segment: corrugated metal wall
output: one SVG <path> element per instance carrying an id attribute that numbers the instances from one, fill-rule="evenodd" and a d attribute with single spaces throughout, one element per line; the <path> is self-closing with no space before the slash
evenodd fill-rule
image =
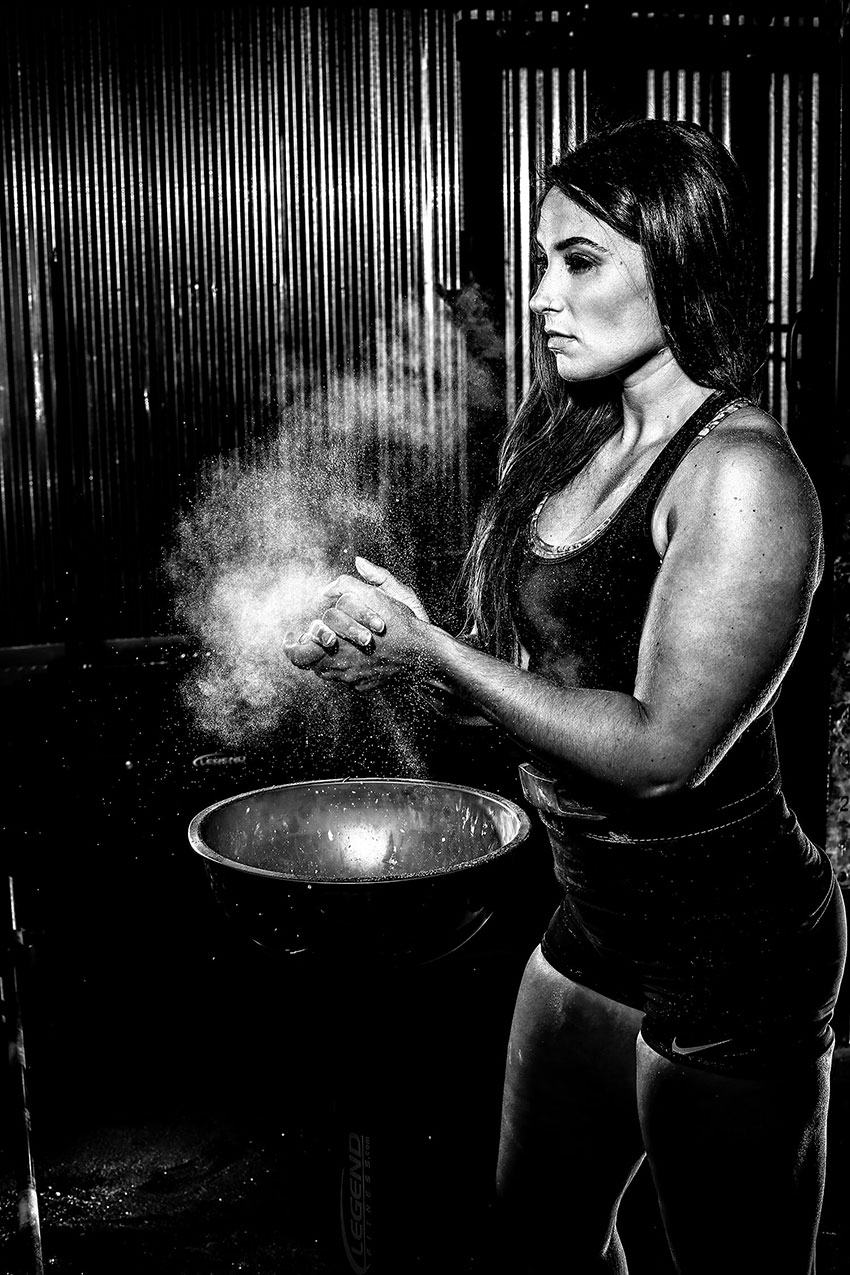
<path id="1" fill-rule="evenodd" d="M 359 437 L 352 464 L 374 434 L 372 483 L 392 483 L 411 456 L 436 472 L 462 507 L 464 478 L 464 348 L 436 288 L 458 290 L 461 189 L 453 19 L 448 11 L 318 7 L 56 10 L 18 18 L 3 41 L 2 142 L 6 197 L 0 216 L 0 282 L 5 300 L 0 323 L 0 645 L 62 641 L 70 631 L 108 638 L 164 631 L 168 603 L 158 568 L 176 511 L 207 459 L 245 448 L 284 418 L 291 432 L 349 429 Z"/>
<path id="2" fill-rule="evenodd" d="M 19 15 L 4 39 L 1 131 L 7 194 L 0 215 L 0 521 L 0 644 L 60 641 L 75 632 L 110 638 L 168 631 L 168 595 L 158 570 L 176 512 L 205 463 L 268 437 L 283 416 L 294 441 L 315 460 L 335 433 L 359 442 L 334 454 L 354 471 L 368 452 L 370 481 L 408 493 L 425 470 L 447 494 L 446 551 L 457 556 L 466 541 L 467 357 L 446 300 L 461 291 L 464 207 L 460 88 L 475 96 L 492 46 L 457 66 L 457 23 L 482 29 L 511 21 L 511 11 L 242 6 L 204 10 L 177 7 L 49 10 L 49 21 Z M 747 69 L 712 61 L 678 66 L 668 44 L 655 65 L 640 66 L 633 111 L 696 119 L 733 141 L 756 125 L 765 144 L 757 159 L 767 238 L 770 408 L 786 422 L 785 347 L 814 260 L 821 162 L 817 144 L 822 82 L 816 65 L 771 70 L 754 100 Z M 569 55 L 569 24 L 580 38 L 587 7 L 533 12 L 526 23 L 560 39 L 564 57 L 536 60 L 509 49 L 500 73 L 507 415 L 528 383 L 529 175 L 544 158 L 587 132 L 594 103 L 616 88 L 604 63 Z M 758 19 L 718 12 L 676 19 L 677 31 L 721 29 L 735 36 Z M 809 35 L 819 23 L 814 11 L 776 21 Z M 653 17 L 631 12 L 632 25 Z"/>
<path id="3" fill-rule="evenodd" d="M 643 99 L 630 102 L 630 111 L 652 117 L 694 120 L 715 132 L 734 152 L 733 135 L 755 128 L 764 133 L 763 170 L 754 186 L 766 230 L 767 316 L 771 341 L 766 380 L 766 407 L 787 426 L 786 352 L 788 336 L 814 264 L 819 185 L 818 134 L 822 76 L 815 66 L 768 70 L 756 109 L 762 118 L 753 120 L 753 63 L 731 65 L 737 51 L 734 38 L 777 25 L 807 35 L 818 30 L 821 18 L 813 12 L 775 17 L 709 12 L 692 15 L 632 12 L 628 16 L 634 34 L 641 36 L 641 25 L 680 23 L 682 52 L 687 51 L 687 65 L 646 65 L 644 49 L 635 45 L 634 63 L 643 81 Z M 518 65 L 515 50 L 503 72 L 505 271 L 508 408 L 510 413 L 529 385 L 528 324 L 530 213 L 529 180 L 552 156 L 586 134 L 594 100 L 603 102 L 617 73 L 588 59 L 587 36 L 576 11 L 542 10 L 529 17 L 524 34 L 530 48 L 526 65 Z M 715 36 L 703 66 L 693 66 L 693 46 L 700 32 Z M 467 20 L 490 24 L 505 23 L 505 14 L 484 9 L 467 11 Z M 555 66 L 548 46 L 558 38 L 563 55 Z M 722 33 L 731 36 L 726 45 L 729 65 L 715 60 L 723 45 Z M 546 57 L 545 65 L 534 64 L 535 51 Z M 534 25 L 549 34 L 535 41 Z M 574 48 L 566 32 L 575 29 Z M 628 46 L 630 38 L 621 32 L 620 40 Z"/>

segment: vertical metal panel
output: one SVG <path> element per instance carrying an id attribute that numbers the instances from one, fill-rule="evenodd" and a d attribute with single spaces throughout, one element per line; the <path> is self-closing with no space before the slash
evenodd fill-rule
<path id="1" fill-rule="evenodd" d="M 768 158 L 768 181 L 771 194 L 769 217 L 768 272 L 768 296 L 771 343 L 768 364 L 768 398 L 772 412 L 783 422 L 787 421 L 789 408 L 786 381 L 786 361 L 789 333 L 802 304 L 804 291 L 813 270 L 816 244 L 818 203 L 820 76 L 816 70 L 774 73 L 770 80 L 770 150 Z"/>
<path id="2" fill-rule="evenodd" d="M 802 301 L 802 291 L 812 271 L 817 224 L 819 75 L 815 69 L 772 72 L 768 97 L 761 104 L 770 139 L 764 174 L 767 208 L 759 210 L 767 225 L 767 314 L 769 341 L 765 406 L 787 426 L 786 352 L 789 330 Z M 523 272 L 531 235 L 526 195 L 530 176 L 560 147 L 562 135 L 569 146 L 586 135 L 588 104 L 587 68 L 580 64 L 578 51 L 575 59 L 562 58 L 559 66 L 517 65 L 515 55 L 503 71 L 505 281 L 508 378 L 507 411 L 510 416 L 529 382 L 527 310 L 528 288 Z M 645 67 L 645 113 L 648 118 L 691 120 L 711 129 L 731 149 L 735 111 L 752 109 L 742 78 L 752 74 L 747 63 L 734 68 L 715 65 L 681 67 L 660 65 Z M 695 31 L 701 26 L 741 29 L 755 20 L 749 15 L 725 12 L 705 13 L 678 17 Z M 564 28 L 576 13 L 540 10 L 526 24 Z M 802 32 L 819 26 L 818 14 L 777 17 L 774 21 Z M 469 10 L 466 20 L 497 23 L 509 20 L 510 11 Z M 636 7 L 632 19 L 652 21 L 658 16 Z"/>
<path id="3" fill-rule="evenodd" d="M 150 635 L 163 622 L 158 568 L 171 518 L 204 461 L 254 443 L 266 412 L 310 402 L 313 416 L 296 427 L 323 442 L 342 410 L 377 440 L 386 484 L 407 461 L 414 426 L 423 464 L 444 475 L 453 500 L 463 500 L 465 407 L 463 345 L 435 288 L 458 290 L 460 219 L 458 90 L 451 11 L 245 6 L 205 11 L 176 7 L 132 13 L 52 11 L 50 28 L 20 16 L 5 42 L 1 135 L 8 196 L 0 219 L 0 277 L 6 298 L 0 335 L 0 516 L 3 520 L 0 643 L 53 641 L 94 605 L 100 636 Z M 428 411 L 398 409 L 419 398 Z"/>
<path id="4" fill-rule="evenodd" d="M 504 141 L 503 213 L 505 232 L 506 415 L 509 420 L 531 383 L 529 298 L 531 290 L 531 196 L 538 174 L 561 152 L 562 146 L 572 146 L 586 136 L 588 124 L 588 91 L 587 70 L 583 67 L 557 67 L 507 67 L 502 72 L 503 106 L 502 126 Z M 535 19 L 542 22 L 544 15 L 540 11 Z M 548 16 L 554 21 L 559 16 L 553 12 Z"/>
<path id="5" fill-rule="evenodd" d="M 522 362 L 522 347 L 518 344 L 517 321 L 524 295 L 516 288 L 517 244 L 517 202 L 514 177 L 519 168 L 515 153 L 519 130 L 515 122 L 514 92 L 514 72 L 512 68 L 504 72 L 502 78 L 502 106 L 503 194 L 505 322 L 506 365 L 507 369 L 505 410 L 508 421 L 515 415 L 518 402 L 518 362 Z M 519 254 L 523 253 L 523 246 L 519 245 Z"/>

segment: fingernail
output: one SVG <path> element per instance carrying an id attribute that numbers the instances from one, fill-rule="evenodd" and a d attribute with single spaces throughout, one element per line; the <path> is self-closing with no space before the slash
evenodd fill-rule
<path id="1" fill-rule="evenodd" d="M 385 623 L 380 617 L 374 617 L 369 620 L 369 625 L 373 632 L 377 634 L 383 633 L 386 627 Z"/>

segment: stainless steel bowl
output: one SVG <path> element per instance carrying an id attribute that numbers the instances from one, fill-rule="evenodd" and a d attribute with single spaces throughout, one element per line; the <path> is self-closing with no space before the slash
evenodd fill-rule
<path id="1" fill-rule="evenodd" d="M 285 954 L 338 960 L 374 958 L 422 962 L 446 955 L 468 940 L 488 920 L 507 883 L 514 854 L 529 834 L 529 818 L 519 806 L 493 793 L 461 786 L 416 780 L 375 778 L 350 780 L 329 779 L 264 788 L 220 801 L 197 814 L 189 825 L 189 844 L 203 859 L 214 894 L 236 927 L 255 942 Z"/>

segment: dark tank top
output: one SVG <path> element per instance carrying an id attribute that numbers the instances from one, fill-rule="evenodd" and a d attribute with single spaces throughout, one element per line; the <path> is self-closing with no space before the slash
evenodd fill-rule
<path id="1" fill-rule="evenodd" d="M 747 401 L 722 390 L 710 395 L 669 440 L 641 480 L 610 517 L 587 536 L 571 545 L 555 548 L 545 546 L 536 536 L 536 510 L 513 593 L 518 636 L 529 655 L 529 669 L 558 684 L 634 693 L 640 641 L 649 599 L 661 562 L 650 532 L 653 513 L 662 491 L 689 449 L 738 407 L 747 406 Z M 677 814 L 701 826 L 723 808 L 780 784 L 772 714 L 775 697 L 734 743 L 703 784 L 667 803 L 664 814 Z M 656 804 L 652 818 L 661 813 Z"/>
<path id="2" fill-rule="evenodd" d="M 829 910 L 836 882 L 828 856 L 806 837 L 782 796 L 772 712 L 775 696 L 729 749 L 704 782 L 671 797 L 594 810 L 588 790 L 570 792 L 569 779 L 522 765 L 523 787 L 548 833 L 562 898 L 541 939 L 542 956 L 564 976 L 644 1012 L 642 1031 L 652 1047 L 679 1062 L 675 1040 L 718 1041 L 734 1053 L 722 1065 L 713 1052 L 709 1065 L 742 1074 L 746 1059 L 775 1061 L 777 1038 L 790 1058 L 818 1056 L 829 1044 L 829 1022 L 843 959 L 843 941 Z M 516 617 L 531 669 L 558 683 L 633 692 L 644 617 L 660 563 L 651 535 L 651 518 L 661 492 L 691 446 L 744 401 L 720 392 L 709 397 L 672 437 L 642 479 L 609 519 L 579 543 L 552 551 L 534 539 L 533 525 L 516 583 Z"/>

